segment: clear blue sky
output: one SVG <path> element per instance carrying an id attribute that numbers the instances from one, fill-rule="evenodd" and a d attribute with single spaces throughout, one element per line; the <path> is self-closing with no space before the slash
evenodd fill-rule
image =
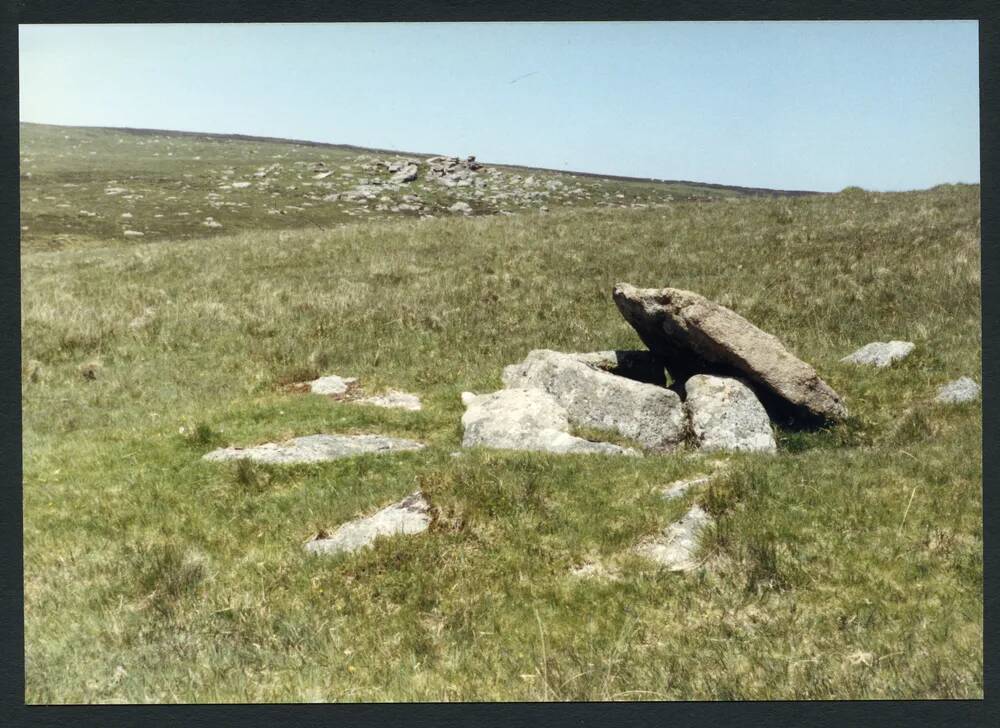
<path id="1" fill-rule="evenodd" d="M 978 29 L 976 21 L 854 22 L 150 25 L 22 26 L 20 30 L 20 119 L 53 124 L 122 126 L 265 135 L 427 152 L 477 155 L 481 160 L 605 173 L 778 188 L 830 191 L 853 185 L 882 190 L 919 189 L 944 182 L 979 182 Z"/>

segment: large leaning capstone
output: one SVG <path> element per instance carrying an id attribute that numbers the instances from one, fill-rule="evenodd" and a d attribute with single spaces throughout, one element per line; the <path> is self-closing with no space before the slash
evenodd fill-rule
<path id="1" fill-rule="evenodd" d="M 768 414 L 751 389 L 737 379 L 707 375 L 695 375 L 685 382 L 686 397 L 685 404 L 691 416 L 691 425 L 697 448 L 707 451 L 737 451 L 776 452 L 776 444 Z"/>
<path id="2" fill-rule="evenodd" d="M 391 452 L 416 450 L 426 447 L 420 442 L 378 435 L 338 435 L 319 434 L 294 438 L 284 443 L 270 443 L 248 448 L 231 447 L 213 450 L 202 457 L 209 461 L 226 461 L 246 459 L 262 463 L 279 464 L 315 463 L 373 453 L 382 454 Z"/>
<path id="3" fill-rule="evenodd" d="M 546 350 L 533 350 L 521 364 L 511 365 L 504 369 L 502 379 L 506 387 L 538 389 L 552 395 L 564 409 L 569 420 L 574 424 L 615 431 L 638 442 L 649 450 L 670 451 L 682 443 L 686 433 L 686 415 L 679 395 L 665 387 L 636 381 L 598 368 L 575 355 Z M 584 355 L 600 361 L 599 355 Z"/>
<path id="4" fill-rule="evenodd" d="M 569 434 L 570 424 L 565 410 L 552 395 L 537 389 L 512 388 L 477 396 L 462 393 L 467 408 L 462 418 L 464 433 L 462 447 L 480 446 L 501 449 L 563 453 L 631 454 L 635 452 L 609 443 L 589 441 Z"/>
<path id="5" fill-rule="evenodd" d="M 843 419 L 848 413 L 839 395 L 821 379 L 813 368 L 790 353 L 776 337 L 763 331 L 738 314 L 696 293 L 675 288 L 641 289 L 626 283 L 614 286 L 613 295 L 620 312 L 651 350 L 662 357 L 675 381 L 685 381 L 691 376 L 704 373 L 741 377 L 747 380 L 765 405 L 780 419 L 789 419 L 806 424 Z"/>
<path id="6" fill-rule="evenodd" d="M 419 490 L 398 502 L 392 504 L 367 517 L 348 522 L 342 525 L 329 537 L 309 541 L 305 546 L 306 551 L 316 554 L 332 554 L 344 552 L 352 552 L 370 545 L 379 537 L 401 534 L 414 534 L 426 531 L 431 522 L 430 507 Z"/>

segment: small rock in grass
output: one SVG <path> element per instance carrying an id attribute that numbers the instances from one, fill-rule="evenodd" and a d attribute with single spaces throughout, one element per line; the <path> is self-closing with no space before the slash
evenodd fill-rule
<path id="1" fill-rule="evenodd" d="M 883 368 L 908 356 L 915 347 L 915 343 L 894 340 L 887 342 L 872 342 L 862 347 L 851 354 L 841 359 L 841 362 L 851 363 L 861 365 L 868 365 Z"/>
<path id="2" fill-rule="evenodd" d="M 943 403 L 955 404 L 975 401 L 979 399 L 980 395 L 980 387 L 975 381 L 968 377 L 961 377 L 961 378 L 941 386 L 938 391 L 935 401 Z"/>
<path id="3" fill-rule="evenodd" d="M 308 383 L 311 392 L 315 394 L 326 395 L 341 395 L 347 392 L 349 388 L 357 382 L 357 378 L 351 377 L 343 378 L 336 375 L 330 375 L 319 378 Z"/>
<path id="4" fill-rule="evenodd" d="M 705 451 L 737 451 L 776 452 L 776 444 L 768 414 L 751 389 L 737 379 L 700 374 L 689 378 L 685 384 L 686 399 L 685 404 L 690 414 L 691 426 L 698 448 Z"/>
<path id="5" fill-rule="evenodd" d="M 696 558 L 699 540 L 703 532 L 713 521 L 710 515 L 699 506 L 695 504 L 680 520 L 668 526 L 659 537 L 641 543 L 636 549 L 636 553 L 658 563 L 671 571 L 691 571 L 701 564 Z"/>
<path id="6" fill-rule="evenodd" d="M 204 455 L 203 459 L 210 461 L 228 461 L 246 459 L 261 463 L 282 464 L 315 463 L 363 455 L 368 453 L 381 454 L 394 452 L 419 450 L 426 446 L 421 443 L 403 439 L 377 435 L 338 435 L 319 434 L 294 438 L 284 443 L 270 443 L 248 448 L 231 447 L 218 449 Z"/>
<path id="7" fill-rule="evenodd" d="M 414 394 L 394 390 L 390 390 L 384 394 L 366 397 L 361 399 L 355 400 L 355 403 L 371 405 L 386 408 L 402 409 L 412 411 L 420 411 L 422 408 L 421 402 L 418 396 Z"/>
<path id="8" fill-rule="evenodd" d="M 402 534 L 410 535 L 425 532 L 431 523 L 430 506 L 419 490 L 398 502 L 392 504 L 369 516 L 344 523 L 331 536 L 310 541 L 305 546 L 306 551 L 315 554 L 327 555 L 345 552 L 352 552 L 370 546 L 378 537 Z"/>
<path id="9" fill-rule="evenodd" d="M 616 581 L 620 580 L 620 573 L 616 570 L 607 567 L 600 563 L 589 562 L 570 569 L 570 575 L 577 578 Z"/>

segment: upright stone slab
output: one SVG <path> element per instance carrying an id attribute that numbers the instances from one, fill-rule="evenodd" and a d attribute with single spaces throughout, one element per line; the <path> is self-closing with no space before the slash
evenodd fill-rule
<path id="1" fill-rule="evenodd" d="M 664 387 L 640 382 L 610 373 L 582 361 L 576 356 L 548 350 L 533 350 L 522 363 L 505 367 L 502 377 L 506 387 L 538 389 L 552 395 L 565 410 L 570 423 L 614 431 L 638 442 L 648 449 L 668 452 L 682 443 L 686 433 L 686 416 L 679 395 Z"/>
<path id="2" fill-rule="evenodd" d="M 690 414 L 692 430 L 696 446 L 702 450 L 775 452 L 776 444 L 768 414 L 752 391 L 738 379 L 718 377 L 710 375 L 695 375 L 685 382 L 686 399 L 685 404 Z"/>
<path id="3" fill-rule="evenodd" d="M 843 419 L 848 414 L 840 396 L 821 379 L 813 368 L 790 353 L 776 337 L 759 329 L 740 315 L 696 293 L 675 288 L 643 289 L 622 283 L 614 286 L 613 297 L 622 315 L 649 348 L 665 360 L 667 368 L 676 381 L 684 381 L 696 374 L 706 373 L 745 378 L 776 416 L 806 424 Z"/>

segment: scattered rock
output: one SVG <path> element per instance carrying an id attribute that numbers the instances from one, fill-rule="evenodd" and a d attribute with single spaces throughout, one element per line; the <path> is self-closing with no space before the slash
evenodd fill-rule
<path id="1" fill-rule="evenodd" d="M 699 449 L 707 450 L 775 452 L 776 444 L 769 418 L 766 411 L 751 389 L 737 379 L 696 374 L 685 382 L 686 399 L 685 404 L 690 414 L 692 430 Z"/>
<path id="2" fill-rule="evenodd" d="M 642 289 L 623 283 L 615 286 L 613 295 L 618 308 L 650 350 L 662 357 L 675 381 L 684 381 L 692 375 L 706 373 L 745 377 L 754 388 L 761 400 L 780 416 L 806 423 L 843 419 L 848 413 L 839 395 L 821 379 L 813 368 L 790 353 L 776 337 L 763 331 L 736 313 L 695 293 L 674 288 Z"/>
<path id="3" fill-rule="evenodd" d="M 955 404 L 975 401 L 979 399 L 980 395 L 980 387 L 975 381 L 968 377 L 963 377 L 941 386 L 938 391 L 935 401 L 943 403 Z"/>
<path id="4" fill-rule="evenodd" d="M 914 350 L 915 343 L 894 340 L 887 342 L 873 342 L 866 345 L 841 360 L 842 362 L 873 366 L 883 368 L 898 360 L 905 358 Z"/>
<path id="5" fill-rule="evenodd" d="M 669 451 L 683 442 L 686 432 L 686 417 L 680 396 L 668 389 L 618 376 L 588 364 L 573 356 L 549 350 L 533 350 L 522 363 L 505 367 L 502 378 L 508 388 L 534 388 L 552 395 L 565 410 L 570 422 L 580 425 L 615 431 L 653 450 Z"/>
<path id="6" fill-rule="evenodd" d="M 657 537 L 639 544 L 636 548 L 636 553 L 658 563 L 671 571 L 690 571 L 701 565 L 696 556 L 700 537 L 705 528 L 713 522 L 711 516 L 698 505 L 694 505 L 680 520 L 670 525 Z"/>
<path id="7" fill-rule="evenodd" d="M 462 398 L 468 408 L 461 419 L 464 430 L 463 447 L 479 446 L 502 449 L 564 453 L 634 454 L 634 452 L 609 443 L 588 441 L 569 434 L 570 424 L 565 410 L 552 395 L 537 389 L 510 388 L 489 394 Z"/>
<path id="8" fill-rule="evenodd" d="M 418 396 L 413 394 L 394 390 L 390 390 L 384 394 L 366 397 L 354 401 L 355 403 L 366 404 L 386 408 L 402 409 L 412 411 L 420 411 L 422 408 L 421 402 Z"/>
<path id="9" fill-rule="evenodd" d="M 315 463 L 373 453 L 378 454 L 422 449 L 425 445 L 414 441 L 378 435 L 339 435 L 317 434 L 292 439 L 282 444 L 270 443 L 248 448 L 231 447 L 218 449 L 204 455 L 203 459 L 211 461 L 226 461 L 248 459 L 256 462 L 278 464 Z"/>
<path id="10" fill-rule="evenodd" d="M 315 539 L 306 543 L 305 548 L 308 553 L 327 555 L 345 552 L 352 552 L 370 546 L 377 538 L 402 534 L 410 535 L 425 532 L 431 523 L 430 506 L 420 491 L 416 491 L 402 500 L 392 504 L 367 517 L 354 520 L 343 524 L 329 537 Z"/>
<path id="11" fill-rule="evenodd" d="M 306 383 L 308 384 L 310 393 L 325 395 L 341 395 L 346 393 L 351 387 L 357 383 L 357 379 L 353 377 L 342 378 L 336 375 L 328 375 Z"/>

